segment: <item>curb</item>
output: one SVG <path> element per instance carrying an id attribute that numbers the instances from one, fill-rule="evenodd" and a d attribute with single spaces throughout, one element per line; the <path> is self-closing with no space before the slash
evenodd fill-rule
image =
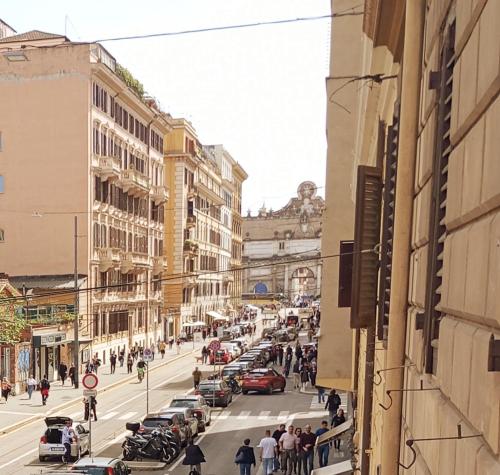
<path id="1" fill-rule="evenodd" d="M 130 468 L 134 470 L 145 471 L 153 471 L 160 470 L 164 469 L 167 465 L 166 463 L 154 462 L 147 462 L 129 461 L 125 461 L 126 465 Z"/>
<path id="2" fill-rule="evenodd" d="M 15 423 L 4 428 L 0 428 L 0 437 L 4 436 L 20 427 L 48 416 L 45 414 L 40 414 Z M 127 383 L 135 379 L 138 376 L 134 375 L 115 382 L 97 390 L 97 394 L 101 394 L 114 388 Z M 150 372 L 154 372 L 156 369 L 160 368 L 201 350 L 197 349 L 194 349 L 182 355 L 177 356 L 172 359 L 159 364 L 153 368 L 150 369 Z M 68 401 L 52 408 L 51 413 L 69 407 L 82 398 L 79 396 L 69 401 Z"/>

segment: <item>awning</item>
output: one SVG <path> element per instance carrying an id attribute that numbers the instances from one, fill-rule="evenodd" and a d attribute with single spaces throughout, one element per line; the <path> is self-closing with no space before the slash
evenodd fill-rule
<path id="1" fill-rule="evenodd" d="M 187 322 L 182 324 L 182 327 L 196 327 L 205 326 L 206 324 L 205 322 L 201 321 L 196 321 L 194 322 Z"/>
<path id="2" fill-rule="evenodd" d="M 229 321 L 229 317 L 224 316 L 215 311 L 209 311 L 208 310 L 207 315 L 213 318 L 215 322 L 216 321 Z"/>
<path id="3" fill-rule="evenodd" d="M 316 446 L 321 445 L 327 443 L 331 440 L 339 436 L 343 433 L 351 428 L 353 424 L 353 419 L 351 418 L 342 424 L 331 429 L 323 434 L 317 438 L 316 442 Z"/>
<path id="4" fill-rule="evenodd" d="M 79 340 L 78 338 L 79 344 L 86 344 L 91 342 L 94 340 L 90 337 L 86 336 L 79 336 Z M 69 338 L 63 343 L 72 343 L 74 342 L 74 338 Z"/>
<path id="5" fill-rule="evenodd" d="M 325 467 L 314 469 L 311 473 L 311 475 L 350 475 L 354 473 L 350 459 L 342 462 L 336 463 Z"/>
<path id="6" fill-rule="evenodd" d="M 245 307 L 246 309 L 258 311 L 259 309 L 259 307 L 249 304 L 245 305 Z"/>

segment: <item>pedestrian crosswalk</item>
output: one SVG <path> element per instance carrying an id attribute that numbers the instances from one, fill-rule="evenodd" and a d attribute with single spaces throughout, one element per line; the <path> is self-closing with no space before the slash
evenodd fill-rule
<path id="1" fill-rule="evenodd" d="M 314 395 L 312 398 L 310 406 L 311 411 L 312 410 L 320 410 L 324 411 L 325 410 L 325 406 L 327 399 L 327 395 L 324 396 L 324 402 L 319 402 L 318 400 L 318 396 Z M 341 401 L 341 405 L 340 407 L 345 411 L 346 411 L 347 405 L 347 393 L 339 393 L 339 394 Z"/>

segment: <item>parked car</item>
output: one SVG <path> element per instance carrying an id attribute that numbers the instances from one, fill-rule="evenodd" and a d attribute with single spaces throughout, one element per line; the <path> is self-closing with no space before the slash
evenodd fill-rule
<path id="1" fill-rule="evenodd" d="M 209 363 L 212 364 L 225 364 L 229 363 L 233 359 L 230 353 L 227 349 L 222 348 L 214 352 L 211 352 L 209 356 Z"/>
<path id="2" fill-rule="evenodd" d="M 251 354 L 247 352 L 238 359 L 238 362 L 247 363 L 248 363 L 251 369 L 259 368 L 260 367 L 264 366 L 264 365 L 259 355 L 255 354 Z"/>
<path id="3" fill-rule="evenodd" d="M 67 421 L 72 419 L 65 416 L 50 416 L 45 418 L 45 423 L 47 427 L 39 442 L 39 460 L 44 461 L 49 458 L 55 457 L 61 458 L 65 452 L 65 448 L 62 442 L 62 431 L 65 426 Z M 73 427 L 78 437 L 78 441 L 71 444 L 71 455 L 74 459 L 78 459 L 84 454 L 88 453 L 89 449 L 89 433 L 82 424 L 77 424 Z"/>
<path id="4" fill-rule="evenodd" d="M 241 385 L 243 394 L 246 394 L 250 391 L 255 391 L 270 394 L 275 390 L 279 389 L 282 393 L 284 391 L 286 384 L 286 379 L 272 368 L 263 368 L 261 369 L 256 369 L 249 372 L 243 379 Z"/>
<path id="5" fill-rule="evenodd" d="M 126 475 L 131 473 L 131 469 L 121 460 L 116 458 L 98 457 L 84 457 L 74 463 L 71 470 L 83 473 L 87 475 Z"/>
<path id="6" fill-rule="evenodd" d="M 187 394 L 182 394 L 180 395 L 176 395 L 172 400 L 169 407 L 172 408 L 189 408 L 193 410 L 193 414 L 203 423 L 203 428 L 199 432 L 204 432 L 204 426 L 209 426 L 211 422 L 211 410 L 203 396 L 199 395 Z"/>
<path id="7" fill-rule="evenodd" d="M 241 354 L 241 350 L 239 346 L 235 343 L 229 342 L 222 342 L 221 344 L 221 348 L 227 350 L 231 355 L 232 359 L 238 358 Z"/>
<path id="8" fill-rule="evenodd" d="M 232 392 L 230 388 L 225 381 L 217 379 L 212 380 L 205 380 L 201 381 L 199 386 L 195 393 L 195 394 L 203 396 L 207 403 L 212 406 L 215 404 L 217 406 L 227 407 L 232 401 Z"/>
<path id="9" fill-rule="evenodd" d="M 248 344 L 246 341 L 245 337 L 241 337 L 230 341 L 230 343 L 233 343 L 238 345 L 241 351 L 241 355 L 242 354 L 248 350 Z"/>
<path id="10" fill-rule="evenodd" d="M 225 366 L 223 370 L 222 371 L 222 378 L 225 379 L 232 377 L 236 378 L 238 380 L 242 378 L 245 373 L 245 371 L 240 367 L 242 366 L 238 365 L 232 363 L 232 364 Z"/>
<path id="11" fill-rule="evenodd" d="M 165 414 L 176 415 L 179 419 L 180 423 L 186 425 L 189 429 L 188 438 L 195 438 L 198 434 L 198 418 L 194 414 L 192 409 L 184 407 L 179 408 L 169 407 L 163 409 L 160 411 L 162 415 Z"/>
<path id="12" fill-rule="evenodd" d="M 143 434 L 147 434 L 158 428 L 160 426 L 169 428 L 176 437 L 179 446 L 185 446 L 190 438 L 190 430 L 177 414 L 165 413 L 160 412 L 158 413 L 153 413 L 147 414 L 141 423 L 138 433 Z"/>

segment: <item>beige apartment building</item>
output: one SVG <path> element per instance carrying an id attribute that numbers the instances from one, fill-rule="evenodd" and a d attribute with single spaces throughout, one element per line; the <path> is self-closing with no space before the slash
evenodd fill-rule
<path id="1" fill-rule="evenodd" d="M 77 272 L 87 278 L 87 286 L 78 295 L 80 310 L 80 336 L 87 344 L 82 346 L 82 359 L 96 352 L 106 364 L 110 353 L 135 345 L 148 345 L 163 337 L 161 283 L 156 281 L 167 271 L 164 253 L 164 207 L 169 195 L 164 182 L 163 137 L 171 130 L 170 117 L 160 111 L 152 100 L 143 97 L 125 83 L 126 73 L 100 44 L 72 43 L 65 36 L 35 31 L 0 39 L 0 95 L 1 99 L 0 130 L 0 268 L 15 280 L 16 276 L 56 276 L 73 274 L 75 254 L 74 242 L 77 241 Z M 74 221 L 76 217 L 78 226 L 75 237 Z"/>
<path id="2" fill-rule="evenodd" d="M 366 0 L 362 9 L 355 0 L 332 1 L 332 11 L 358 10 L 363 14 L 333 19 L 330 71 L 326 84 L 327 98 L 328 165 L 322 255 L 340 252 L 349 240 L 353 241 L 354 259 L 324 259 L 321 335 L 319 341 L 318 384 L 350 391 L 355 397 L 353 452 L 353 466 L 362 474 L 409 474 L 492 475 L 500 472 L 500 305 L 498 296 L 500 260 L 500 134 L 500 3 L 496 0 L 414 0 L 400 1 Z M 339 295 L 346 290 L 338 282 L 349 274 L 352 266 L 351 307 L 339 305 Z"/>
<path id="3" fill-rule="evenodd" d="M 167 276 L 164 285 L 166 312 L 170 327 L 170 334 L 176 335 L 192 322 L 203 322 L 208 325 L 216 321 L 228 320 L 234 307 L 231 303 L 233 290 L 234 276 L 232 269 L 232 220 L 235 189 L 233 181 L 233 170 L 237 164 L 222 146 L 202 146 L 192 125 L 184 119 L 174 119 L 172 132 L 166 136 L 165 171 L 172 197 L 165 211 L 165 222 L 167 230 L 165 252 L 169 265 Z M 239 171 L 240 176 L 246 172 Z"/>

